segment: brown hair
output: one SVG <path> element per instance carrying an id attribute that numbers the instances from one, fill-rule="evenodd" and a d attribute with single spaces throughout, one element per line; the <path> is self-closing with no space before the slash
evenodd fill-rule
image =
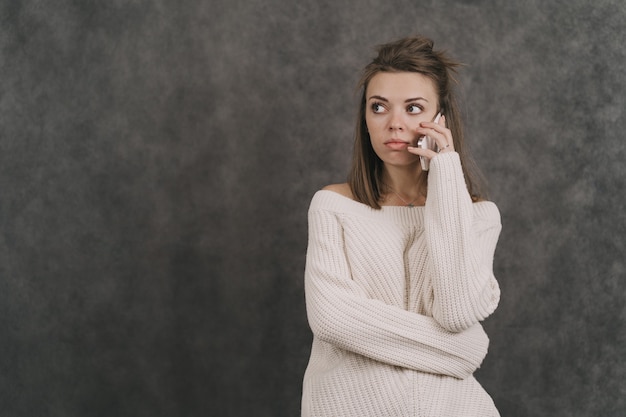
<path id="1" fill-rule="evenodd" d="M 456 69 L 460 64 L 452 60 L 442 51 L 433 51 L 433 41 L 425 37 L 417 36 L 402 39 L 377 47 L 378 56 L 365 67 L 357 87 L 362 91 L 356 126 L 352 164 L 348 177 L 348 183 L 355 199 L 376 209 L 381 208 L 380 203 L 383 192 L 382 187 L 383 162 L 375 153 L 367 130 L 365 118 L 366 106 L 366 90 L 371 79 L 380 72 L 416 72 L 429 77 L 438 89 L 440 110 L 445 114 L 446 123 L 453 136 L 455 152 L 459 153 L 467 187 L 473 200 L 477 201 L 483 198 L 480 191 L 480 175 L 464 144 L 463 130 L 458 107 L 452 87 L 457 82 L 454 76 Z M 427 187 L 427 175 L 422 175 L 423 189 Z"/>

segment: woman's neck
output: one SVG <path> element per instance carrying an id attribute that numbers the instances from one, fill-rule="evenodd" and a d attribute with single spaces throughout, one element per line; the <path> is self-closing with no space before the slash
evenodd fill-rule
<path id="1" fill-rule="evenodd" d="M 384 187 L 383 191 L 386 203 L 390 205 L 422 205 L 425 203 L 426 189 L 426 183 L 421 176 L 425 174 L 418 168 L 413 165 L 408 167 L 402 167 L 386 166 L 382 179 Z"/>

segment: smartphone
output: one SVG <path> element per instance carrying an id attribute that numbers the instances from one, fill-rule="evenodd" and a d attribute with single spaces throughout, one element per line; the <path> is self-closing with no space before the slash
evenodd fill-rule
<path id="1" fill-rule="evenodd" d="M 438 147 L 436 141 L 428 136 L 422 136 L 418 139 L 417 146 L 423 149 L 429 149 L 437 153 Z M 420 160 L 423 171 L 429 171 L 429 166 L 430 161 L 428 158 L 420 156 Z M 438 123 L 443 113 L 439 112 L 435 118 L 433 122 Z"/>

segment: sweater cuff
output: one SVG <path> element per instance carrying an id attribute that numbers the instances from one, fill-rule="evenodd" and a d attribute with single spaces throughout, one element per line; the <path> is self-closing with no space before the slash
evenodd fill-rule
<path id="1" fill-rule="evenodd" d="M 437 200 L 446 196 L 446 199 L 452 199 L 460 202 L 466 200 L 472 201 L 467 188 L 458 152 L 448 152 L 443 154 L 439 154 L 431 160 L 431 168 L 428 177 L 428 196 Z"/>
<path id="2" fill-rule="evenodd" d="M 437 155 L 431 159 L 431 174 L 435 174 L 443 179 L 449 177 L 453 177 L 459 175 L 463 176 L 462 168 L 461 166 L 459 153 L 455 152 L 447 152 Z"/>

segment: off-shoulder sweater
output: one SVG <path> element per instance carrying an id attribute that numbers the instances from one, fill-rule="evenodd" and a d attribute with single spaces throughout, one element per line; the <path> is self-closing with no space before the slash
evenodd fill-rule
<path id="1" fill-rule="evenodd" d="M 377 210 L 331 191 L 321 190 L 314 195 L 309 208 L 309 236 L 305 274 L 305 290 L 308 321 L 313 333 L 311 355 L 303 380 L 302 416 L 329 417 L 386 417 L 390 416 L 487 417 L 499 415 L 490 397 L 472 375 L 486 356 L 489 340 L 480 323 L 494 311 L 499 301 L 500 291 L 492 271 L 493 257 L 501 226 L 499 211 L 494 203 L 486 201 L 473 203 L 467 191 L 458 154 L 450 151 L 432 158 L 428 182 L 428 196 L 424 207 L 385 206 Z"/>

